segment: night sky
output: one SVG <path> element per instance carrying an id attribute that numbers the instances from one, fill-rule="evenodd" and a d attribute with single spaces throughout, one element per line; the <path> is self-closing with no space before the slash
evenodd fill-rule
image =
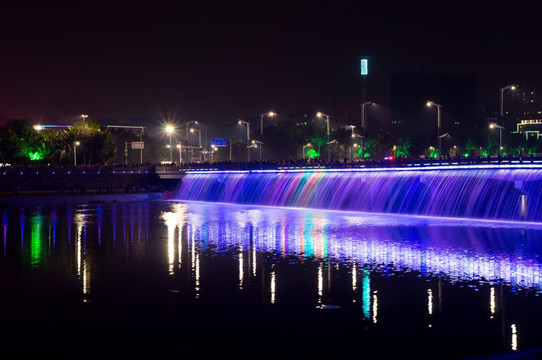
<path id="1" fill-rule="evenodd" d="M 100 5 L 94 2 L 80 4 L 29 4 L 1 8 L 0 107 L 0 123 L 10 118 L 31 118 L 34 123 L 72 123 L 86 113 L 90 119 L 109 123 L 139 125 L 134 118 L 171 119 L 177 124 L 194 119 L 206 124 L 235 124 L 238 118 L 254 118 L 270 109 L 284 115 L 323 111 L 334 116 L 332 121 L 343 123 L 348 116 L 357 117 L 362 97 L 363 81 L 358 69 L 361 56 L 369 57 L 369 73 L 365 86 L 367 97 L 386 107 L 389 103 L 389 75 L 395 73 L 420 72 L 423 66 L 424 72 L 474 74 L 477 80 L 478 106 L 496 106 L 499 100 L 499 88 L 508 84 L 541 85 L 542 55 L 541 4 L 537 1 L 357 1 L 234 2 L 179 1 L 171 4 L 154 1 Z"/>

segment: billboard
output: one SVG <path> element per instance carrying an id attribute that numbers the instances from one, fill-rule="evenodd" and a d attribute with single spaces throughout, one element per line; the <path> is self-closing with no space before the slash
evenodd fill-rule
<path id="1" fill-rule="evenodd" d="M 132 149 L 144 149 L 144 142 L 132 142 L 131 145 Z"/>
<path id="2" fill-rule="evenodd" d="M 222 147 L 227 147 L 227 139 L 225 138 L 211 138 L 211 146 Z"/>

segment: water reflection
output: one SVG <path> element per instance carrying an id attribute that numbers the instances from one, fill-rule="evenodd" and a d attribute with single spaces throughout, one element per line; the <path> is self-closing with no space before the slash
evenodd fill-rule
<path id="1" fill-rule="evenodd" d="M 240 302 L 243 296 L 254 296 L 250 306 L 297 307 L 323 311 L 346 310 L 358 329 L 389 329 L 401 323 L 424 326 L 425 336 L 441 335 L 443 339 L 465 327 L 500 329 L 503 335 L 497 347 L 487 348 L 496 351 L 503 343 L 506 350 L 519 350 L 518 329 L 522 329 L 522 342 L 535 345 L 539 335 L 528 322 L 541 304 L 537 296 L 542 287 L 541 254 L 542 225 L 478 221 L 469 223 L 460 220 L 399 216 L 185 202 L 142 202 L 132 204 L 120 203 L 73 206 L 7 208 L 2 210 L 4 274 L 32 270 L 27 278 L 51 276 L 79 294 L 77 302 L 106 304 L 105 290 L 118 296 L 119 287 L 130 294 L 137 291 L 141 299 L 155 303 L 163 300 L 158 294 L 162 290 L 185 301 L 203 301 L 211 307 L 226 303 Z M 457 306 L 466 314 L 450 320 L 450 314 Z M 131 296 L 125 302 L 138 302 L 138 296 Z M 514 306 L 519 300 L 522 304 L 522 314 Z M 110 289 L 106 285 L 112 277 L 116 280 Z M 487 338 L 495 339 L 490 330 Z"/>
<path id="2" fill-rule="evenodd" d="M 391 273 L 410 271 L 420 272 L 424 276 L 443 276 L 451 282 L 503 283 L 514 287 L 540 289 L 542 279 L 539 258 L 542 249 L 536 239 L 542 228 L 534 225 L 529 229 L 519 229 L 509 224 L 481 222 L 468 225 L 461 221 L 447 220 L 429 220 L 424 218 L 371 215 L 358 215 L 301 210 L 297 211 L 269 208 L 264 210 L 231 206 L 226 214 L 223 207 L 200 204 L 190 204 L 187 226 L 188 244 L 197 244 L 203 251 L 212 244 L 220 252 L 234 247 L 238 249 L 239 275 L 239 286 L 242 287 L 244 277 L 256 274 L 257 264 L 256 253 L 272 253 L 284 257 L 292 256 L 299 260 L 316 259 L 325 262 L 334 261 L 367 270 Z M 172 237 L 172 223 L 181 230 L 186 218 L 187 205 L 182 204 L 178 210 L 162 214 Z M 323 276 L 319 268 L 318 287 L 322 292 Z M 357 273 L 353 271 L 352 287 L 356 291 Z M 251 274 L 244 271 L 247 263 L 251 265 Z"/>

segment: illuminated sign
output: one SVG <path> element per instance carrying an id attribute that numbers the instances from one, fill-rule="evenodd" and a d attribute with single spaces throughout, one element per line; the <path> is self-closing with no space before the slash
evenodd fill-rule
<path id="1" fill-rule="evenodd" d="M 366 59 L 361 59 L 361 75 L 367 75 L 368 73 L 368 60 Z"/>
<path id="2" fill-rule="evenodd" d="M 131 145 L 132 149 L 144 149 L 144 142 L 132 142 Z"/>
<path id="3" fill-rule="evenodd" d="M 225 138 L 211 138 L 211 146 L 222 147 L 227 147 L 227 139 Z"/>

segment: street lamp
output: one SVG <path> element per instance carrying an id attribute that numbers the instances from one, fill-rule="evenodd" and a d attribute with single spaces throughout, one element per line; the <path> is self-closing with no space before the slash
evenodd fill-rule
<path id="1" fill-rule="evenodd" d="M 246 121 L 239 119 L 238 122 L 240 124 L 245 124 L 247 128 L 246 137 L 247 155 L 247 161 L 250 161 L 250 150 L 249 146 L 250 130 L 250 123 Z"/>
<path id="2" fill-rule="evenodd" d="M 494 128 L 498 128 L 499 130 L 499 156 L 502 156 L 503 145 L 502 142 L 502 130 L 505 128 L 495 123 L 490 123 L 489 127 L 492 129 Z"/>
<path id="3" fill-rule="evenodd" d="M 83 114 L 83 115 L 80 116 L 82 117 L 84 122 L 85 122 L 85 121 L 88 116 L 88 115 Z"/>
<path id="4" fill-rule="evenodd" d="M 262 161 L 262 148 L 263 142 L 256 140 L 252 140 L 252 144 L 254 144 L 257 148 L 259 144 L 260 154 L 260 161 Z"/>
<path id="5" fill-rule="evenodd" d="M 174 130 L 173 126 L 169 125 L 166 126 L 166 131 L 169 137 L 169 143 L 170 159 L 171 164 L 172 162 L 172 143 L 171 145 L 172 139 L 172 134 Z"/>
<path id="6" fill-rule="evenodd" d="M 258 143 L 257 145 L 256 140 L 252 140 L 252 144 L 248 146 L 247 145 L 248 160 L 250 163 L 250 149 L 252 148 L 256 148 L 258 147 Z"/>
<path id="7" fill-rule="evenodd" d="M 329 138 L 330 134 L 329 126 L 330 128 L 329 121 L 330 116 L 326 114 L 319 112 L 317 114 L 317 117 L 325 117 L 325 119 L 327 127 L 327 132 L 328 154 L 328 162 L 330 162 L 330 148 L 329 146 L 330 142 Z"/>
<path id="8" fill-rule="evenodd" d="M 180 143 L 175 146 L 179 149 L 179 164 L 182 165 L 182 144 Z"/>
<path id="9" fill-rule="evenodd" d="M 374 104 L 374 101 L 366 101 L 368 102 L 363 102 L 361 105 L 361 131 L 360 144 L 362 160 L 364 160 L 364 146 L 363 141 L 365 133 L 365 106 L 372 104 Z"/>
<path id="10" fill-rule="evenodd" d="M 302 149 L 303 155 L 303 159 L 305 159 L 305 148 L 310 147 L 312 147 L 312 144 L 308 143 L 309 144 L 303 145 L 303 151 Z M 310 153 L 308 157 L 309 163 L 310 161 Z"/>
<path id="11" fill-rule="evenodd" d="M 191 121 L 186 122 L 186 130 L 185 145 L 186 150 L 188 147 L 189 128 L 189 125 L 192 123 L 199 123 L 195 120 Z M 188 163 L 188 151 L 186 154 L 186 160 L 185 158 L 187 165 Z"/>
<path id="12" fill-rule="evenodd" d="M 364 158 L 363 143 L 364 136 L 356 133 L 354 131 L 355 126 L 353 125 L 351 125 L 352 132 L 351 136 L 354 138 L 359 138 L 360 140 L 361 155 L 362 159 Z M 355 147 L 358 145 L 354 144 L 354 148 Z"/>
<path id="13" fill-rule="evenodd" d="M 516 89 L 515 85 L 508 85 L 500 89 L 500 116 L 501 120 L 500 135 L 500 143 L 501 145 L 499 151 L 499 155 L 502 156 L 502 130 L 504 126 L 504 120 L 503 105 L 504 91 L 510 89 L 510 90 L 514 90 Z"/>
<path id="14" fill-rule="evenodd" d="M 201 162 L 201 130 L 196 129 L 194 128 L 190 128 L 190 132 L 197 132 L 198 134 L 198 146 L 200 149 L 200 155 L 199 157 Z"/>
<path id="15" fill-rule="evenodd" d="M 73 146 L 74 148 L 74 166 L 78 165 L 77 164 L 76 153 L 76 147 L 80 145 L 80 142 L 79 141 L 75 141 Z"/>
<path id="16" fill-rule="evenodd" d="M 272 112 L 265 113 L 260 115 L 260 139 L 262 145 L 263 143 L 263 119 L 265 116 L 270 117 L 276 116 L 277 114 L 271 111 Z M 260 162 L 261 160 L 261 151 L 262 153 L 261 146 L 260 147 Z"/>
<path id="17" fill-rule="evenodd" d="M 440 134 L 441 128 L 441 109 L 440 111 L 441 105 L 436 103 L 435 103 L 431 101 L 427 101 L 427 106 L 433 106 L 437 107 L 437 128 L 438 148 L 438 155 L 440 158 L 441 154 L 441 138 Z"/>

